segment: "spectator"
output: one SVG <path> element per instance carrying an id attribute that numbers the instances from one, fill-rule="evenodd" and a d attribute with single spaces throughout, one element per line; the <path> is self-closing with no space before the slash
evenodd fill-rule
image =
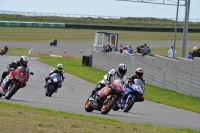
<path id="1" fill-rule="evenodd" d="M 194 59 L 192 57 L 192 53 L 190 51 L 189 54 L 187 57 L 187 59 Z"/>
<path id="2" fill-rule="evenodd" d="M 172 45 L 170 50 L 169 48 L 168 55 L 169 58 L 175 58 L 176 53 L 176 49 L 174 54 L 174 49 Z M 173 57 L 173 56 L 174 56 L 175 57 Z"/>
<path id="3" fill-rule="evenodd" d="M 144 44 L 144 50 L 148 49 L 147 48 L 147 44 Z"/>
<path id="4" fill-rule="evenodd" d="M 197 52 L 198 48 L 197 47 L 193 47 L 192 58 L 193 60 L 194 57 L 198 57 L 198 50 Z"/>
<path id="5" fill-rule="evenodd" d="M 151 48 L 150 50 L 149 46 L 147 46 L 147 49 L 146 49 L 149 54 L 151 54 Z"/>
<path id="6" fill-rule="evenodd" d="M 119 51 L 121 53 L 123 53 L 124 48 L 123 48 L 122 44 L 120 44 Z"/>
<path id="7" fill-rule="evenodd" d="M 123 54 L 125 55 L 129 54 L 128 53 L 126 46 L 123 50 Z"/>
<path id="8" fill-rule="evenodd" d="M 142 46 L 138 46 L 137 49 L 137 53 L 141 53 L 141 48 L 140 47 Z"/>
<path id="9" fill-rule="evenodd" d="M 133 46 L 129 46 L 128 52 L 129 54 L 133 54 L 133 50 L 134 51 L 132 47 Z"/>
<path id="10" fill-rule="evenodd" d="M 106 52 L 106 45 L 104 43 L 103 48 L 101 51 L 103 52 Z"/>
<path id="11" fill-rule="evenodd" d="M 198 50 L 198 57 L 200 57 L 200 47 Z"/>

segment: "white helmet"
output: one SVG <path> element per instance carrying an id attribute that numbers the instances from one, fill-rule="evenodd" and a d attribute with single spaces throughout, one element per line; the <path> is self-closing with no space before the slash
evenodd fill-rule
<path id="1" fill-rule="evenodd" d="M 126 74 L 127 70 L 127 66 L 126 65 L 122 63 L 123 64 L 119 64 L 118 66 L 118 70 L 117 68 L 118 71 L 118 74 L 122 77 Z"/>
<path id="2" fill-rule="evenodd" d="M 58 64 L 57 66 L 57 70 L 60 71 L 64 70 L 63 69 L 63 68 L 62 64 Z"/>
<path id="3" fill-rule="evenodd" d="M 21 56 L 20 59 L 20 63 L 21 65 L 26 67 L 28 63 L 28 57 L 26 56 Z"/>
<path id="4" fill-rule="evenodd" d="M 197 47 L 193 47 L 193 51 L 196 51 L 198 48 Z"/>

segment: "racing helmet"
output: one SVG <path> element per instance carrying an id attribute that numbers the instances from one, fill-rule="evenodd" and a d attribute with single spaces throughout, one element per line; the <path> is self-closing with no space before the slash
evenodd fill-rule
<path id="1" fill-rule="evenodd" d="M 60 71 L 64 70 L 63 69 L 63 68 L 62 64 L 58 64 L 57 66 L 57 70 Z"/>
<path id="2" fill-rule="evenodd" d="M 143 71 L 142 68 L 137 68 L 135 72 L 136 75 L 140 77 L 144 76 L 143 75 Z"/>
<path id="3" fill-rule="evenodd" d="M 26 56 L 21 56 L 20 59 L 20 61 L 19 61 L 21 65 L 26 67 L 28 63 L 28 57 Z"/>
<path id="4" fill-rule="evenodd" d="M 127 66 L 125 64 L 121 63 L 122 64 L 119 64 L 117 69 L 118 71 L 118 75 L 122 77 L 126 74 L 127 70 Z"/>

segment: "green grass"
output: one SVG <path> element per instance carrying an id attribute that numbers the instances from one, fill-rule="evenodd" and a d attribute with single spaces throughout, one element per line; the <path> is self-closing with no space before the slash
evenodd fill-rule
<path id="1" fill-rule="evenodd" d="M 116 25 L 135 26 L 147 26 L 166 27 L 174 27 L 175 25 L 175 21 L 165 19 L 149 18 L 137 18 L 129 17 L 116 19 L 112 18 L 108 19 L 100 18 L 93 18 L 89 17 L 85 18 L 77 18 L 71 17 L 65 18 L 67 17 L 46 16 L 47 17 L 43 16 L 44 17 L 38 16 L 33 17 L 18 15 L 13 15 L 9 14 L 11 15 L 0 15 L 0 20 L 5 21 L 21 21 L 40 22 L 49 22 L 62 23 L 66 23 L 85 24 L 92 24 L 111 25 Z M 200 23 L 199 22 L 195 23 L 193 22 L 189 22 L 189 27 L 200 27 Z M 184 22 L 178 22 L 178 26 L 181 27 L 183 27 Z"/>
<path id="2" fill-rule="evenodd" d="M 52 40 L 56 37 L 57 37 L 58 41 L 68 41 L 66 42 L 73 41 L 94 41 L 94 36 L 96 31 L 100 31 L 118 33 L 119 35 L 119 42 L 124 41 L 146 41 L 167 42 L 172 42 L 174 38 L 174 33 L 172 32 L 147 32 L 131 31 L 127 31 L 107 30 L 103 30 L 77 29 L 72 29 L 62 28 L 64 29 L 56 28 L 40 28 L 20 27 L 0 27 L 0 41 L 3 42 L 48 42 Z M 191 42 L 200 42 L 200 33 L 189 33 L 188 36 L 188 41 Z M 177 41 L 182 41 L 182 33 L 177 33 Z"/>
<path id="3" fill-rule="evenodd" d="M 141 124 L 143 125 L 138 124 L 119 121 L 114 119 L 110 119 L 93 116 L 86 116 L 82 115 L 58 111 L 54 111 L 47 109 L 40 109 L 26 106 L 22 105 L 13 104 L 5 102 L 0 102 L 0 126 L 1 124 L 0 132 L 3 133 L 60 133 L 115 133 L 166 133 L 164 132 L 171 133 L 200 133 L 200 131 L 196 131 L 191 129 L 179 129 L 163 127 L 153 126 L 149 124 Z"/>

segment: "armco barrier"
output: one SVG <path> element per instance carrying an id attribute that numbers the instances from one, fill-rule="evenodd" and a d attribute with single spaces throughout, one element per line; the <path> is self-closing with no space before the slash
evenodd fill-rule
<path id="1" fill-rule="evenodd" d="M 200 73 L 199 69 L 200 63 L 200 58 L 194 58 L 194 60 L 186 59 L 182 58 L 178 58 L 178 60 L 171 59 L 164 57 L 156 55 L 154 57 L 148 56 L 142 56 L 138 54 L 132 55 L 123 55 L 117 52 L 105 53 L 100 52 L 96 51 L 93 51 L 93 54 L 92 67 L 106 71 L 117 67 L 119 63 L 124 63 L 126 64 L 128 69 L 127 73 L 127 77 L 130 77 L 134 72 L 135 68 L 139 67 L 143 68 L 144 72 L 144 76 L 146 83 L 163 88 L 175 91 L 184 94 L 189 95 L 200 98 Z"/>
<path id="2" fill-rule="evenodd" d="M 0 26 L 6 26 L 21 27 L 42 27 L 51 28 L 49 27 L 54 28 L 65 28 L 65 24 L 63 23 L 54 23 L 40 22 L 27 22 L 13 21 L 0 21 Z"/>
<path id="3" fill-rule="evenodd" d="M 30 27 L 46 27 L 51 28 L 49 27 L 56 28 L 67 28 L 84 29 L 94 29 L 111 30 L 115 30 L 132 31 L 146 31 L 163 32 L 174 32 L 174 27 L 160 27 L 136 26 L 116 26 L 106 25 L 82 24 L 72 24 L 56 23 L 38 22 L 29 22 L 11 21 L 0 21 L 0 26 L 13 26 Z M 188 32 L 200 32 L 200 28 L 188 28 Z M 180 28 L 181 27 L 177 28 L 177 32 L 183 32 L 183 28 L 182 27 Z"/>

